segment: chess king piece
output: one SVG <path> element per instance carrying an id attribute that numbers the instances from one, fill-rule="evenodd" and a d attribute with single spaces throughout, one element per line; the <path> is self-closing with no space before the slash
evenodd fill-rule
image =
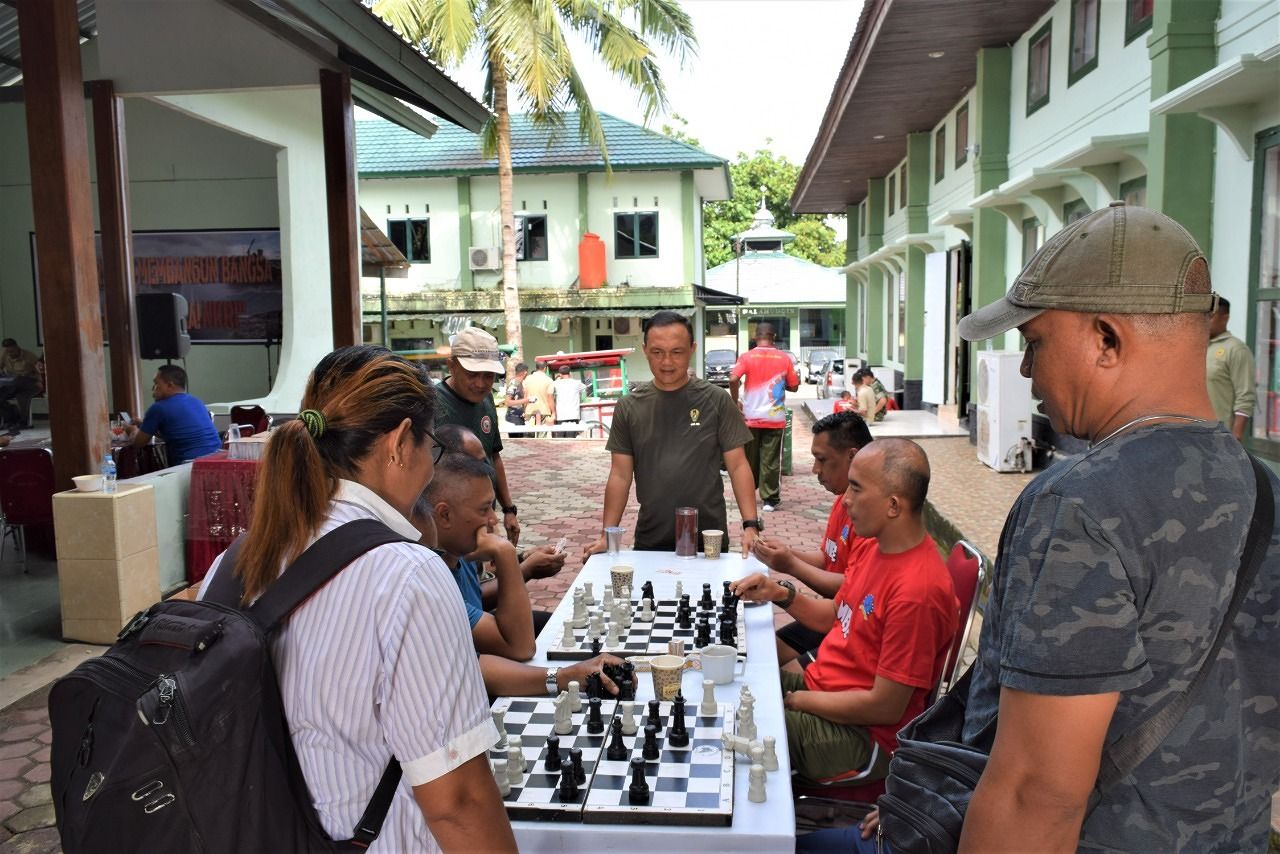
<path id="1" fill-rule="evenodd" d="M 673 701 L 672 723 L 668 730 L 667 741 L 671 746 L 682 748 L 688 746 L 690 741 L 685 718 L 685 699 L 681 693 L 677 693 Z"/>
<path id="2" fill-rule="evenodd" d="M 750 769 L 748 777 L 749 783 L 748 798 L 750 802 L 757 803 L 762 803 L 766 801 L 765 778 L 765 772 L 763 767 L 757 764 L 753 764 Z"/>
<path id="3" fill-rule="evenodd" d="M 645 777 L 645 759 L 637 757 L 630 760 L 631 780 L 628 790 L 629 801 L 631 805 L 647 805 L 650 801 L 650 788 Z"/>

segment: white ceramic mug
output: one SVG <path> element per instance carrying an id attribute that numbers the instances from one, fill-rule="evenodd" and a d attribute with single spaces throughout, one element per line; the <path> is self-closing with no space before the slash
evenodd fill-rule
<path id="1" fill-rule="evenodd" d="M 702 648 L 700 652 L 702 671 L 705 678 L 713 680 L 717 685 L 729 684 L 733 682 L 738 669 L 737 650 L 732 646 L 713 644 Z"/>

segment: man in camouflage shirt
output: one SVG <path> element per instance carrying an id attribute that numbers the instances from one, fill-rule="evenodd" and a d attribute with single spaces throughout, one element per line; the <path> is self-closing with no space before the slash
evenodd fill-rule
<path id="1" fill-rule="evenodd" d="M 1229 603 L 1255 501 L 1256 484 L 1247 455 L 1216 417 L 1205 388 L 1204 349 L 1212 301 L 1207 264 L 1191 236 L 1174 221 L 1154 211 L 1116 203 L 1064 228 L 1033 257 L 1006 297 L 962 320 L 959 333 L 968 340 L 983 340 L 1017 327 L 1028 342 L 1023 367 L 1056 430 L 1091 441 L 1091 450 L 1051 466 L 1026 488 L 1010 513 L 1002 539 L 966 714 L 965 741 L 991 749 L 990 760 L 966 814 L 961 850 L 1265 852 L 1272 795 L 1280 776 L 1280 618 L 1280 542 L 1273 531 L 1264 562 L 1202 689 L 1167 739 L 1135 770 L 1088 808 L 1104 750 L 1173 700 L 1201 669 Z M 995 720 L 994 744 L 982 741 Z"/>

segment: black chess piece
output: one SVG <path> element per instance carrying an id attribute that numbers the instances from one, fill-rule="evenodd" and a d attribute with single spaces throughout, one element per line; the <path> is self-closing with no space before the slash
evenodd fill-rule
<path id="1" fill-rule="evenodd" d="M 611 761 L 620 761 L 626 759 L 629 752 L 623 741 L 621 719 L 613 718 L 610 728 L 610 740 L 606 752 L 607 759 Z"/>
<path id="2" fill-rule="evenodd" d="M 653 725 L 647 725 L 644 730 L 645 734 L 642 750 L 643 759 L 649 761 L 656 761 L 660 755 L 660 751 L 658 746 L 656 737 L 657 731 Z"/>
<path id="3" fill-rule="evenodd" d="M 653 726 L 656 732 L 661 731 L 662 727 L 662 722 L 660 708 L 660 704 L 658 700 L 650 700 L 648 703 L 648 716 L 646 721 L 646 725 Z"/>
<path id="4" fill-rule="evenodd" d="M 695 647 L 700 648 L 710 645 L 711 641 L 711 636 L 710 625 L 705 616 L 699 620 L 695 641 Z"/>
<path id="5" fill-rule="evenodd" d="M 678 608 L 676 616 L 678 626 L 682 629 L 688 629 L 692 627 L 691 610 L 682 603 Z"/>
<path id="6" fill-rule="evenodd" d="M 621 666 L 623 677 L 625 679 L 634 679 L 635 667 L 634 663 L 629 660 L 625 660 Z"/>
<path id="7" fill-rule="evenodd" d="M 690 594 L 681 594 L 680 600 L 680 604 L 687 610 L 691 610 L 691 603 Z"/>
<path id="8" fill-rule="evenodd" d="M 586 776 L 583 764 L 583 756 L 581 748 L 572 748 L 570 751 L 571 765 L 575 781 L 578 785 L 584 785 L 586 782 Z"/>
<path id="9" fill-rule="evenodd" d="M 600 654 L 602 650 L 602 643 L 600 637 L 596 636 L 596 637 L 591 638 L 590 645 L 592 655 L 596 656 Z"/>
<path id="10" fill-rule="evenodd" d="M 672 721 L 667 734 L 667 743 L 675 747 L 688 747 L 690 740 L 685 719 L 685 700 L 682 694 L 678 693 L 673 701 Z"/>
<path id="11" fill-rule="evenodd" d="M 719 625 L 719 642 L 724 645 L 735 646 L 736 637 L 735 624 L 727 620 L 722 620 Z"/>
<path id="12" fill-rule="evenodd" d="M 642 586 L 642 598 L 648 598 L 656 604 L 656 598 L 651 581 L 646 581 Z"/>
<path id="13" fill-rule="evenodd" d="M 587 722 L 587 732 L 591 734 L 598 734 L 604 732 L 604 725 L 601 714 L 601 701 L 599 697 L 591 697 L 589 701 L 589 714 Z"/>
<path id="14" fill-rule="evenodd" d="M 711 594 L 711 587 L 709 583 L 703 583 L 702 596 L 699 601 L 699 607 L 704 610 L 709 610 L 714 609 L 714 601 Z"/>
<path id="15" fill-rule="evenodd" d="M 564 802 L 572 802 L 578 797 L 579 791 L 573 767 L 568 764 L 563 764 L 560 773 L 559 792 L 560 800 Z"/>
<path id="16" fill-rule="evenodd" d="M 592 673 L 587 676 L 585 683 L 586 691 L 588 698 L 602 698 L 604 694 L 602 681 L 599 673 Z"/>
<path id="17" fill-rule="evenodd" d="M 645 760 L 638 757 L 632 759 L 630 764 L 632 775 L 628 792 L 630 805 L 647 805 L 650 801 L 650 788 L 645 777 Z"/>
<path id="18" fill-rule="evenodd" d="M 630 678 L 623 678 L 618 682 L 619 690 L 618 699 L 625 701 L 633 701 L 635 698 L 635 687 L 634 680 Z"/>
<path id="19" fill-rule="evenodd" d="M 546 745 L 547 753 L 545 763 L 545 770 L 549 772 L 556 772 L 560 770 L 561 766 L 561 757 L 559 747 L 559 738 L 555 735 L 551 735 L 547 738 Z"/>

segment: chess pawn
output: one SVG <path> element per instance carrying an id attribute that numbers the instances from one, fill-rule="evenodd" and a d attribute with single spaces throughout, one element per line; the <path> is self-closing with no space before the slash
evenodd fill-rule
<path id="1" fill-rule="evenodd" d="M 760 764 L 753 764 L 750 769 L 748 778 L 749 782 L 748 798 L 750 802 L 757 803 L 762 803 L 766 801 L 765 778 L 765 770 Z"/>
<path id="2" fill-rule="evenodd" d="M 640 621 L 645 622 L 652 622 L 654 618 L 653 601 L 646 597 L 643 601 L 641 610 L 639 614 Z"/>
<path id="3" fill-rule="evenodd" d="M 581 696 L 579 683 L 575 680 L 569 682 L 567 691 L 568 695 L 568 708 L 571 714 L 579 713 L 583 711 L 583 704 Z"/>
<path id="4" fill-rule="evenodd" d="M 522 737 L 517 735 L 511 735 L 508 741 L 508 762 L 511 763 L 511 756 L 513 751 L 516 758 L 515 764 L 522 775 L 527 769 L 527 763 L 523 753 Z"/>
<path id="5" fill-rule="evenodd" d="M 751 742 L 751 746 L 749 750 L 750 754 L 750 760 L 753 766 L 756 765 L 763 767 L 764 748 L 757 742 Z"/>
<path id="6" fill-rule="evenodd" d="M 612 622 L 608 627 L 606 638 L 606 646 L 615 647 L 619 645 L 619 637 L 620 625 L 616 622 Z"/>
<path id="7" fill-rule="evenodd" d="M 763 740 L 763 760 L 762 764 L 766 771 L 777 771 L 779 767 L 776 751 L 776 739 L 772 736 L 766 736 Z"/>
<path id="8" fill-rule="evenodd" d="M 492 710 L 493 721 L 498 731 L 498 738 L 494 746 L 495 749 L 505 749 L 507 745 L 507 737 L 504 724 L 504 719 L 506 708 Z"/>
<path id="9" fill-rule="evenodd" d="M 622 731 L 624 735 L 629 736 L 634 735 L 637 731 L 637 726 L 634 714 L 634 703 L 630 701 L 625 701 L 621 703 L 621 715 Z"/>
<path id="10" fill-rule="evenodd" d="M 567 648 L 571 648 L 575 646 L 574 626 L 572 620 L 566 620 L 563 626 L 563 632 L 561 642 L 561 646 Z"/>
<path id="11" fill-rule="evenodd" d="M 679 600 L 683 594 L 683 586 L 681 581 L 677 579 L 675 587 L 675 599 Z"/>
<path id="12" fill-rule="evenodd" d="M 517 785 L 523 780 L 523 772 L 520 766 L 522 757 L 520 749 L 515 747 L 508 747 L 507 752 L 507 759 L 505 763 L 507 780 L 510 785 Z"/>
<path id="13" fill-rule="evenodd" d="M 511 792 L 511 785 L 508 779 L 508 762 L 505 760 L 496 760 L 492 762 L 492 771 L 501 796 L 505 797 Z"/>
<path id="14" fill-rule="evenodd" d="M 703 679 L 703 696 L 699 709 L 699 713 L 704 716 L 713 716 L 717 714 L 718 708 L 715 697 L 715 684 L 713 680 L 709 679 Z"/>

